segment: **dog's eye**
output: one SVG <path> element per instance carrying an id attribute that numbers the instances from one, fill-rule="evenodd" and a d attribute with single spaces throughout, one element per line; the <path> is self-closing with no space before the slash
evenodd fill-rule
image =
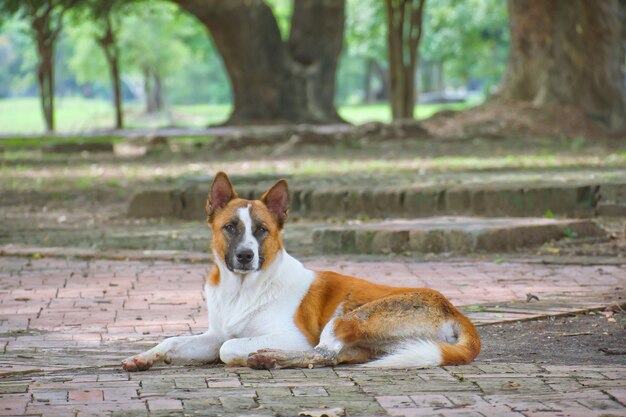
<path id="1" fill-rule="evenodd" d="M 227 232 L 232 234 L 233 233 L 236 231 L 236 227 L 233 223 L 229 223 L 224 226 L 223 225 L 223 230 L 225 230 Z"/>
<path id="2" fill-rule="evenodd" d="M 260 235 L 264 234 L 268 232 L 268 230 L 265 226 L 261 225 L 259 225 L 256 229 L 256 234 Z"/>

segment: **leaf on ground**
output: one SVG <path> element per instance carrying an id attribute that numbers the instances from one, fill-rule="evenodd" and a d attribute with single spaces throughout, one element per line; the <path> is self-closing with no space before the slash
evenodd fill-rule
<path id="1" fill-rule="evenodd" d="M 298 416 L 319 417 L 339 417 L 347 415 L 344 408 L 338 408 L 326 409 L 310 410 L 306 410 L 299 413 Z"/>
<path id="2" fill-rule="evenodd" d="M 485 308 L 481 306 L 475 305 L 467 305 L 469 306 L 465 306 L 462 308 L 466 311 L 475 312 L 484 312 L 485 310 Z"/>
<path id="3" fill-rule="evenodd" d="M 537 301 L 540 301 L 539 297 L 531 293 L 527 293 L 526 296 L 526 302 L 528 303 L 532 301 L 533 299 Z"/>

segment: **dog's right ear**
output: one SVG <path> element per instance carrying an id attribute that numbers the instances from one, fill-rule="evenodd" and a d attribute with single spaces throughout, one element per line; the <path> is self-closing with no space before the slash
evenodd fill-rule
<path id="1" fill-rule="evenodd" d="M 212 222 L 215 214 L 226 206 L 232 199 L 237 198 L 237 194 L 234 189 L 227 175 L 223 172 L 218 172 L 212 182 L 205 208 L 208 216 L 209 222 Z"/>

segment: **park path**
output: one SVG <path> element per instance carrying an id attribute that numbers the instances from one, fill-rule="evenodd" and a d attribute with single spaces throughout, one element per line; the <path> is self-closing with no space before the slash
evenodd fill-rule
<path id="1" fill-rule="evenodd" d="M 228 367 L 160 367 L 145 373 L 127 374 L 119 368 L 119 360 L 169 336 L 205 331 L 207 320 L 201 289 L 209 264 L 205 262 L 171 261 L 165 256 L 160 259 L 115 260 L 37 257 L 0 256 L 0 347 L 0 415 L 228 415 L 294 415 L 303 410 L 338 408 L 349 415 L 496 415 L 501 416 L 626 415 L 626 366 L 560 366 L 517 364 L 493 364 L 479 359 L 474 365 L 424 370 L 369 370 L 353 367 L 298 370 L 260 371 Z M 409 260 L 379 261 L 327 257 L 309 259 L 305 263 L 315 269 L 331 269 L 388 284 L 433 287 L 448 296 L 456 305 L 466 306 L 466 312 L 477 324 L 537 317 L 602 306 L 625 296 L 626 272 L 625 265 L 548 265 L 537 262 L 474 262 L 466 260 L 442 262 L 417 262 Z M 528 292 L 538 296 L 540 301 L 525 302 Z"/>

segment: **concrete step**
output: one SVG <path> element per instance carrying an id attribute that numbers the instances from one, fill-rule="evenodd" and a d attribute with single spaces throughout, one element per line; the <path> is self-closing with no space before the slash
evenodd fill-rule
<path id="1" fill-rule="evenodd" d="M 331 217 L 351 219 L 360 218 L 413 218 L 448 215 L 461 215 L 495 217 L 543 217 L 548 211 L 560 216 L 590 217 L 598 214 L 598 206 L 607 207 L 602 214 L 622 213 L 609 208 L 626 203 L 626 181 L 616 182 L 578 181 L 570 182 L 471 184 L 457 186 L 379 185 L 325 185 L 300 187 L 292 185 L 292 216 L 323 219 Z M 133 217 L 172 217 L 196 220 L 203 220 L 206 216 L 204 207 L 209 183 L 141 191 L 133 196 L 129 205 L 128 216 Z M 252 185 L 237 186 L 238 194 L 244 198 L 258 198 L 274 180 L 266 179 Z"/>
<path id="2" fill-rule="evenodd" d="M 591 220 L 552 219 L 542 218 L 481 218 L 459 217 L 438 217 L 429 219 L 409 220 L 395 220 L 373 223 L 351 224 L 318 228 L 313 231 L 313 243 L 317 252 L 333 254 L 351 254 L 426 253 L 444 253 L 507 252 L 540 245 L 546 242 L 568 238 L 596 237 L 600 238 L 607 237 L 606 232 Z"/>

